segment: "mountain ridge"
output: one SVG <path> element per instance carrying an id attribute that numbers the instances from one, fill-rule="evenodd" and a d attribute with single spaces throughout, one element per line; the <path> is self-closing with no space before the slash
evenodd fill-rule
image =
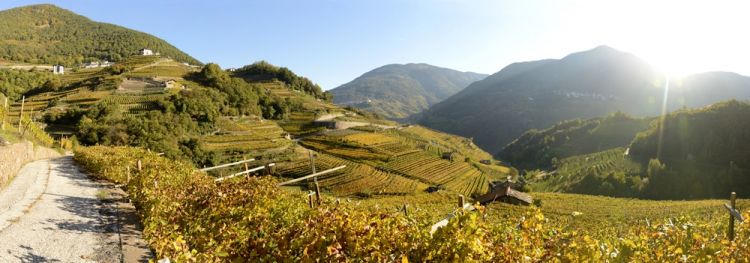
<path id="1" fill-rule="evenodd" d="M 379 67 L 365 73 L 351 81 L 329 91 L 334 95 L 334 102 L 338 104 L 349 105 L 379 114 L 385 117 L 393 119 L 403 119 L 418 113 L 464 88 L 472 82 L 485 77 L 487 75 L 471 72 L 462 72 L 447 68 L 439 67 L 424 63 L 408 63 L 406 64 L 390 64 Z"/>
<path id="2" fill-rule="evenodd" d="M 573 53 L 560 59 L 543 60 L 515 63 L 480 81 L 473 83 L 463 90 L 425 111 L 418 123 L 445 132 L 474 138 L 479 146 L 495 154 L 504 146 L 527 130 L 544 128 L 565 120 L 580 118 L 587 119 L 601 117 L 619 111 L 638 117 L 656 116 L 661 114 L 661 110 L 666 80 L 663 74 L 657 71 L 646 62 L 635 55 L 606 46 L 600 46 L 591 50 Z M 706 75 L 695 74 L 685 78 L 680 82 L 672 81 L 667 100 L 667 110 L 675 110 L 682 107 L 697 107 L 732 98 L 750 98 L 750 87 L 746 88 L 750 78 L 739 75 L 710 74 Z M 725 83 L 720 86 L 714 84 L 718 80 L 708 81 L 708 76 L 718 76 Z"/>

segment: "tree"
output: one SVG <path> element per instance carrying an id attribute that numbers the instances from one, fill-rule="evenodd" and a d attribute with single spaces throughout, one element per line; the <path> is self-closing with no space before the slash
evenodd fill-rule
<path id="1" fill-rule="evenodd" d="M 647 174 L 649 178 L 653 178 L 657 177 L 665 171 L 666 165 L 661 163 L 658 159 L 650 159 L 647 168 Z"/>
<path id="2" fill-rule="evenodd" d="M 42 85 L 42 88 L 47 91 L 57 91 L 63 86 L 61 80 L 58 78 L 52 78 L 48 80 Z"/>

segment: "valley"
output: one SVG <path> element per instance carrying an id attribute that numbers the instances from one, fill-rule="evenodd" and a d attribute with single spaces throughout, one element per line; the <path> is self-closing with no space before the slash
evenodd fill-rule
<path id="1" fill-rule="evenodd" d="M 85 189 L 85 199 L 115 212 L 123 204 L 93 189 L 110 187 L 138 218 L 130 235 L 141 242 L 140 252 L 158 262 L 336 261 L 421 262 L 742 262 L 750 258 L 750 143 L 750 77 L 728 72 L 707 72 L 671 79 L 636 55 L 605 46 L 550 59 L 513 63 L 490 75 L 438 67 L 423 63 L 386 64 L 328 91 L 299 71 L 261 60 L 225 69 L 217 63 L 203 62 L 158 37 L 115 25 L 97 22 L 57 6 L 46 4 L 0 10 L 0 51 L 0 152 L 20 145 L 72 155 L 25 164 L 32 156 L 0 158 L 0 167 L 7 167 L 0 188 L 0 204 L 15 202 L 19 185 L 35 191 L 48 184 L 34 184 L 36 177 L 65 182 L 51 187 L 55 192 Z M 59 227 L 69 225 L 114 236 L 119 230 L 101 230 L 97 220 L 109 220 L 103 210 L 80 212 L 93 207 L 35 209 L 32 201 L 4 222 L 13 232 L 0 231 L 2 242 L 62 214 L 65 222 L 43 229 L 50 235 L 70 234 Z M 9 254 L 23 254 L 27 242 L 47 256 L 57 253 L 42 237 L 26 235 L 8 248 Z M 116 257 L 84 245 L 59 258 L 109 261 Z M 98 244 L 100 235 L 74 235 L 121 254 L 115 243 Z M 44 191 L 36 193 L 46 208 L 62 199 Z M 16 172 L 30 169 L 40 173 L 21 172 L 19 182 L 12 179 Z"/>

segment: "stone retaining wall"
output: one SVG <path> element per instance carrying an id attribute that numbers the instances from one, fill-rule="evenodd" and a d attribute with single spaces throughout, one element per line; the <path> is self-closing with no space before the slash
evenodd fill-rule
<path id="1" fill-rule="evenodd" d="M 52 149 L 40 146 L 35 146 L 31 143 L 27 141 L 22 142 L 4 146 L 0 146 L 0 188 L 4 187 L 16 174 L 25 164 L 36 160 L 48 158 L 57 157 L 61 155 L 60 153 Z"/>

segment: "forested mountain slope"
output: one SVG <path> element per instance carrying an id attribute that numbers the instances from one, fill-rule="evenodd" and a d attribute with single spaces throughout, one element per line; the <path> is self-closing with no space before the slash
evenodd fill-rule
<path id="1" fill-rule="evenodd" d="M 747 196 L 750 191 L 750 169 L 746 166 L 750 161 L 750 146 L 746 143 L 750 138 L 750 103 L 730 100 L 702 108 L 680 110 L 653 121 L 648 129 L 637 134 L 628 148 L 622 147 L 594 153 L 574 156 L 562 159 L 554 165 L 555 173 L 531 174 L 528 179 L 533 182 L 534 188 L 540 190 L 602 195 L 660 199 L 678 199 L 725 198 L 728 193 L 737 192 L 739 196 Z"/>
<path id="2" fill-rule="evenodd" d="M 573 156 L 593 153 L 619 147 L 626 147 L 632 141 L 636 134 L 647 129 L 653 118 L 634 118 L 619 112 L 603 118 L 597 118 L 586 120 L 579 119 L 564 121 L 543 130 L 532 129 L 526 132 L 505 147 L 496 155 L 501 159 L 510 163 L 515 167 L 521 169 L 552 169 L 555 164 L 564 158 Z"/>
<path id="3" fill-rule="evenodd" d="M 147 48 L 178 61 L 193 64 L 201 64 L 197 60 L 181 51 L 165 41 L 149 34 L 110 24 L 97 22 L 50 4 L 41 4 L 21 7 L 0 11 L 0 60 L 6 60 L 39 64 L 61 64 L 69 67 L 89 61 L 107 60 L 112 61 L 119 61 L 137 53 L 139 49 Z"/>

